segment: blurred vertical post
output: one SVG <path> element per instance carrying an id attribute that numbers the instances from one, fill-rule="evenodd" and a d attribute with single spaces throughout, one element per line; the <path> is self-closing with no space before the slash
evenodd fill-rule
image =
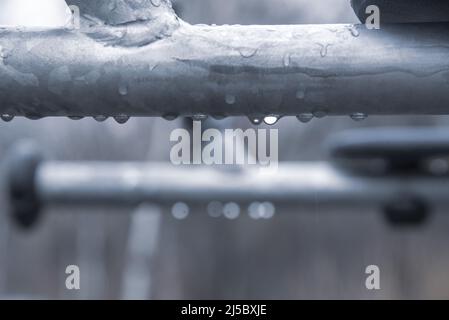
<path id="1" fill-rule="evenodd" d="M 151 261 L 157 249 L 161 219 L 161 211 L 159 207 L 151 205 L 145 204 L 135 210 L 132 215 L 128 241 L 126 249 L 125 262 L 122 287 L 122 299 L 143 300 L 151 298 L 152 294 L 151 290 L 152 286 L 151 267 Z"/>
<path id="2" fill-rule="evenodd" d="M 78 218 L 77 247 L 77 252 L 80 270 L 80 274 L 82 290 L 79 290 L 79 298 L 84 299 L 98 299 L 106 296 L 106 276 L 107 272 L 105 255 L 106 249 L 105 215 L 102 214 L 98 215 L 82 215 Z"/>

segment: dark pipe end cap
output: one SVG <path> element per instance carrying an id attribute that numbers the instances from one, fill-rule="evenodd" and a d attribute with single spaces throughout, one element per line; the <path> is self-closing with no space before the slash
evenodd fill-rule
<path id="1" fill-rule="evenodd" d="M 8 159 L 8 177 L 9 193 L 12 217 L 17 224 L 24 229 L 28 229 L 34 226 L 38 220 L 41 204 L 37 195 L 35 183 L 36 172 L 39 165 L 43 160 L 43 156 L 35 144 L 27 142 L 21 142 L 15 146 Z"/>
<path id="2" fill-rule="evenodd" d="M 428 202 L 424 200 L 412 195 L 403 195 L 398 197 L 389 203 L 384 206 L 384 213 L 385 217 L 389 223 L 393 226 L 419 226 L 425 224 L 428 220 L 431 214 L 432 210 Z"/>

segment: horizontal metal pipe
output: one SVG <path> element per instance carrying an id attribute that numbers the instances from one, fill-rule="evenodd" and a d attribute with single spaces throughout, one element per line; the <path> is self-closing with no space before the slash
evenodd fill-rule
<path id="1" fill-rule="evenodd" d="M 27 116 L 33 118 L 48 116 L 97 116 L 102 119 L 106 116 L 164 116 L 170 118 L 180 115 L 246 116 L 315 114 L 317 116 L 358 114 L 375 115 L 408 114 L 449 114 L 449 24 L 417 24 L 383 25 L 381 30 L 367 30 L 364 26 L 338 25 L 246 26 L 194 26 L 181 22 L 181 26 L 163 38 L 143 46 L 121 46 L 119 40 L 125 35 L 145 33 L 145 25 L 128 25 L 124 27 L 104 26 L 79 30 L 46 30 L 40 31 L 0 29 L 0 113 L 5 120 L 13 116 Z"/>
<path id="2" fill-rule="evenodd" d="M 234 201 L 239 202 L 262 201 L 272 201 L 277 203 L 349 205 L 380 205 L 407 196 L 428 201 L 433 204 L 449 204 L 449 178 L 417 176 L 375 177 L 354 175 L 340 170 L 327 163 L 312 163 L 282 164 L 277 171 L 265 171 L 252 167 L 234 171 L 197 166 L 177 167 L 169 164 L 155 163 L 149 164 L 127 163 L 81 163 L 45 162 L 38 167 L 35 178 L 35 185 L 37 197 L 42 204 L 77 205 L 91 204 L 114 205 L 136 205 L 143 202 L 170 203 L 181 201 L 200 203 L 211 201 Z"/>

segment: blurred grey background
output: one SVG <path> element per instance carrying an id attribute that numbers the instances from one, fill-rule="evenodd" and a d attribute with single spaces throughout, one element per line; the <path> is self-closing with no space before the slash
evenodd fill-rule
<path id="1" fill-rule="evenodd" d="M 204 208 L 194 208 L 186 220 L 177 220 L 170 214 L 170 208 L 160 208 L 147 204 L 133 210 L 102 208 L 49 208 L 37 228 L 30 232 L 19 231 L 9 220 L 4 177 L 7 169 L 2 165 L 0 201 L 0 298 L 113 299 L 131 298 L 148 299 L 307 299 L 449 298 L 449 250 L 445 249 L 449 241 L 449 219 L 446 208 L 437 208 L 437 213 L 425 227 L 408 229 L 395 229 L 386 224 L 379 212 L 361 207 L 332 208 L 316 205 L 308 210 L 277 206 L 275 216 L 269 220 L 252 220 L 243 208 L 241 216 L 235 220 L 209 217 Z M 66 119 L 46 119 L 38 121 L 17 119 L 9 123 L 0 123 L 0 158 L 4 160 L 9 149 L 22 139 L 31 138 L 54 159 L 77 160 L 109 160 L 168 161 L 170 147 L 169 132 L 185 124 L 182 120 L 170 122 L 159 119 L 131 119 L 126 125 L 118 125 L 111 119 L 101 124 L 89 119 L 74 121 Z M 178 0 L 175 5 L 183 18 L 191 23 L 246 24 L 351 23 L 357 21 L 348 0 Z M 371 117 L 360 124 L 344 117 L 315 120 L 303 125 L 293 118 L 283 118 L 276 126 L 280 132 L 280 161 L 321 160 L 326 158 L 322 144 L 327 137 L 347 128 L 386 125 L 447 125 L 448 117 Z M 381 291 L 368 291 L 365 287 L 365 267 L 373 263 L 381 268 Z M 65 288 L 65 267 L 73 263 L 81 268 L 81 291 L 70 291 Z M 248 119 L 227 119 L 217 125 L 229 127 L 250 127 Z"/>

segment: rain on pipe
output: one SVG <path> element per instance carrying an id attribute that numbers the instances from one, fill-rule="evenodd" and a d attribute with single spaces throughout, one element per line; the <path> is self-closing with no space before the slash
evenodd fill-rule
<path id="1" fill-rule="evenodd" d="M 79 6 L 81 16 L 81 27 L 39 28 L 4 27 L 0 29 L 0 116 L 7 121 L 18 115 L 33 119 L 51 116 L 67 116 L 72 118 L 93 117 L 100 121 L 110 116 L 123 123 L 131 116 L 160 116 L 170 119 L 180 116 L 249 116 L 256 124 L 265 116 L 295 116 L 304 121 L 327 115 L 351 115 L 357 119 L 370 115 L 417 114 L 449 115 L 449 23 L 417 23 L 383 24 L 380 30 L 369 30 L 363 25 L 331 25 L 227 26 L 191 25 L 177 18 L 169 0 L 86 1 L 70 0 L 67 4 Z"/>

